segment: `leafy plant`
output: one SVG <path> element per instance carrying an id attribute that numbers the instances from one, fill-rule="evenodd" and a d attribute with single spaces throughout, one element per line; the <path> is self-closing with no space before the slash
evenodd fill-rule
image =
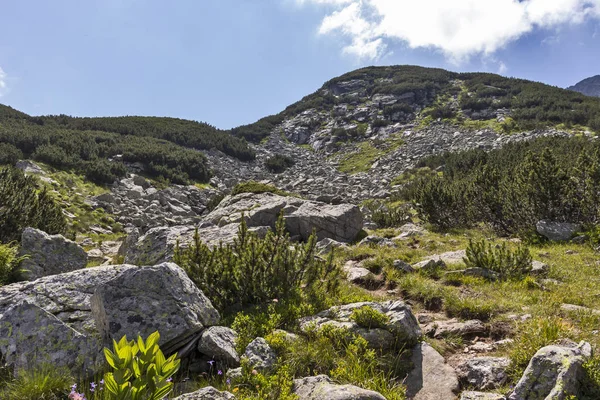
<path id="1" fill-rule="evenodd" d="M 316 258 L 316 237 L 313 233 L 305 244 L 292 244 L 285 229 L 285 224 L 282 214 L 277 221 L 275 230 L 270 230 L 263 239 L 249 231 L 243 217 L 238 233 L 232 244 L 220 245 L 212 249 L 202 242 L 196 231 L 192 245 L 185 249 L 176 248 L 175 261 L 185 269 L 191 279 L 208 297 L 216 308 L 224 311 L 233 306 L 243 306 L 266 304 L 276 299 L 281 301 L 306 296 L 315 298 L 336 292 L 339 285 L 339 269 L 333 262 L 333 255 L 326 260 Z"/>
<path id="2" fill-rule="evenodd" d="M 527 247 L 520 245 L 517 249 L 513 250 L 509 249 L 505 242 L 500 245 L 495 245 L 484 240 L 477 242 L 470 241 L 466 251 L 466 256 L 464 259 L 467 268 L 480 268 L 491 271 L 497 274 L 500 279 L 508 279 L 521 278 L 529 273 L 532 268 L 532 257 Z"/>
<path id="3" fill-rule="evenodd" d="M 389 317 L 380 311 L 376 310 L 369 306 L 364 306 L 354 310 L 349 318 L 360 326 L 368 329 L 381 328 L 385 327 L 389 321 Z"/>
<path id="4" fill-rule="evenodd" d="M 160 400 L 167 396 L 173 389 L 171 378 L 179 369 L 180 363 L 175 354 L 166 359 L 158 345 L 160 336 L 158 332 L 154 332 L 144 341 L 139 335 L 136 341 L 128 341 L 125 335 L 118 343 L 113 339 L 113 351 L 107 348 L 104 349 L 105 358 L 113 371 L 104 375 L 105 389 L 108 395 L 108 400 Z"/>
<path id="5" fill-rule="evenodd" d="M 411 222 L 410 204 L 397 204 L 387 203 L 380 201 L 369 201 L 365 203 L 365 207 L 370 211 L 371 219 L 380 228 L 385 228 L 398 227 L 407 223 Z"/>

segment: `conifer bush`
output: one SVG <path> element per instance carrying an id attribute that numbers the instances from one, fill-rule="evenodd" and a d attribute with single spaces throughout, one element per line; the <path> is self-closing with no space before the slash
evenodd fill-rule
<path id="1" fill-rule="evenodd" d="M 295 164 L 294 160 L 291 157 L 283 155 L 277 154 L 265 160 L 265 167 L 270 171 L 274 173 L 281 173 Z"/>
<path id="2" fill-rule="evenodd" d="M 27 176 L 21 171 L 15 168 L 10 167 L 0 170 L 0 242 L 6 243 L 20 240 L 21 234 L 24 228 L 33 227 L 44 231 L 50 234 L 64 233 L 67 226 L 66 220 L 59 205 L 46 187 L 39 189 L 37 183 L 37 177 Z"/>
<path id="3" fill-rule="evenodd" d="M 507 279 L 522 278 L 532 271 L 532 257 L 528 248 L 524 246 L 520 246 L 514 250 L 509 249 L 505 242 L 500 245 L 495 245 L 484 240 L 477 242 L 470 241 L 466 251 L 466 256 L 464 259 L 467 268 L 480 268 L 494 272 L 501 279 Z"/>
<path id="4" fill-rule="evenodd" d="M 194 282 L 220 311 L 224 311 L 234 306 L 245 306 L 267 304 L 275 299 L 284 300 L 309 296 L 313 298 L 336 292 L 339 285 L 339 268 L 334 264 L 332 254 L 327 261 L 316 257 L 316 235 L 311 235 L 306 243 L 292 243 L 285 229 L 285 223 L 281 215 L 274 230 L 270 230 L 263 239 L 249 231 L 243 217 L 238 233 L 232 244 L 220 245 L 212 249 L 202 242 L 197 231 L 190 247 L 184 249 L 176 248 L 175 262 L 184 268 Z"/>

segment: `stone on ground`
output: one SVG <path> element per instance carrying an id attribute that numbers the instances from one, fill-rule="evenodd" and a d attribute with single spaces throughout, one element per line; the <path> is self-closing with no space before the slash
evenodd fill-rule
<path id="1" fill-rule="evenodd" d="M 240 363 L 240 358 L 235 348 L 235 342 L 237 338 L 236 332 L 226 327 L 214 326 L 208 328 L 203 332 L 198 344 L 198 351 L 203 354 L 212 358 L 220 361 L 231 367 L 238 367 Z"/>
<path id="2" fill-rule="evenodd" d="M 583 228 L 579 224 L 569 223 L 557 222 L 545 220 L 541 220 L 536 223 L 536 229 L 539 234 L 543 236 L 552 241 L 568 241 L 578 232 Z"/>
<path id="3" fill-rule="evenodd" d="M 275 352 L 268 344 L 264 338 L 260 337 L 255 339 L 246 347 L 244 355 L 249 361 L 250 365 L 257 370 L 263 370 L 272 368 L 275 364 L 277 360 L 277 356 Z"/>
<path id="4" fill-rule="evenodd" d="M 300 379 L 294 379 L 293 393 L 297 395 L 300 400 L 385 400 L 385 397 L 374 391 L 364 389 L 351 385 L 341 385 L 335 384 L 327 375 L 318 375 L 320 376 L 307 377 Z"/>
<path id="5" fill-rule="evenodd" d="M 222 392 L 218 390 L 211 386 L 208 386 L 192 393 L 184 394 L 173 399 L 174 400 L 234 400 L 235 396 L 231 393 L 226 391 Z"/>
<path id="6" fill-rule="evenodd" d="M 411 362 L 413 366 L 413 370 L 409 374 L 405 380 L 407 391 L 407 399 L 412 400 L 452 400 L 457 398 L 456 394 L 459 390 L 459 384 L 457 376 L 453 368 L 447 364 L 442 356 L 428 344 L 423 342 L 415 346 L 412 350 Z"/>
<path id="7" fill-rule="evenodd" d="M 507 399 L 503 395 L 494 393 L 488 393 L 472 391 L 466 391 L 461 394 L 460 400 L 503 400 Z"/>
<path id="8" fill-rule="evenodd" d="M 459 379 L 463 387 L 472 387 L 478 390 L 488 390 L 498 388 L 505 384 L 508 378 L 506 371 L 510 363 L 510 359 L 498 357 L 478 357 L 466 360 L 456 367 Z"/>

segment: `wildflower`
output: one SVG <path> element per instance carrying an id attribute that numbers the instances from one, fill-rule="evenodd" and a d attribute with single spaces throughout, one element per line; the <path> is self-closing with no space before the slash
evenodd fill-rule
<path id="1" fill-rule="evenodd" d="M 90 385 L 90 392 L 93 392 L 91 393 L 95 392 L 95 390 L 97 386 L 98 385 L 94 382 L 91 382 Z"/>
<path id="2" fill-rule="evenodd" d="M 237 387 L 233 389 L 233 393 L 235 393 L 239 391 L 239 388 Z"/>
<path id="3" fill-rule="evenodd" d="M 212 367 L 215 362 L 214 360 L 210 360 L 209 362 L 208 360 L 208 364 L 212 365 L 210 366 Z"/>
<path id="4" fill-rule="evenodd" d="M 218 370 L 218 375 L 222 375 L 223 374 L 222 370 Z"/>
<path id="5" fill-rule="evenodd" d="M 100 385 L 104 385 L 105 381 L 104 383 L 104 379 L 103 379 L 99 381 Z"/>
<path id="6" fill-rule="evenodd" d="M 168 382 L 172 382 L 173 379 L 171 377 L 165 380 Z"/>
<path id="7" fill-rule="evenodd" d="M 77 384 L 75 382 L 71 387 L 71 392 L 75 392 L 76 388 L 77 388 Z"/>
<path id="8" fill-rule="evenodd" d="M 277 300 L 276 298 L 272 300 L 272 302 L 277 303 L 278 303 L 278 298 Z"/>
<path id="9" fill-rule="evenodd" d="M 231 380 L 229 378 L 226 380 L 226 384 L 229 386 L 231 384 Z"/>
<path id="10" fill-rule="evenodd" d="M 255 369 L 254 369 L 250 372 L 254 375 L 257 375 L 258 373 L 259 372 Z"/>

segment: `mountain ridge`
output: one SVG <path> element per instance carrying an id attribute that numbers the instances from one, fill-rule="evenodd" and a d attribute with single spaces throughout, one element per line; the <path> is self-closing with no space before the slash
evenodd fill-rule
<path id="1" fill-rule="evenodd" d="M 567 88 L 569 90 L 575 91 L 586 95 L 596 97 L 600 97 L 600 75 L 597 75 L 584 79 L 576 84 Z"/>

